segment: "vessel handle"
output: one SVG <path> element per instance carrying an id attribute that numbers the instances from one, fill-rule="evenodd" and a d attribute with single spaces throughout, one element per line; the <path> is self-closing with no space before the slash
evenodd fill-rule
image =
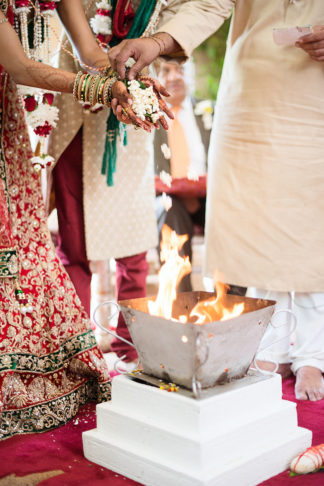
<path id="1" fill-rule="evenodd" d="M 270 320 L 269 324 L 275 329 L 280 328 L 289 324 L 286 322 L 283 324 L 275 325 L 273 321 L 274 317 L 280 313 L 286 313 L 290 314 L 293 318 L 292 328 L 289 333 L 273 342 L 265 347 L 257 351 L 257 353 L 262 352 L 271 347 L 275 344 L 284 340 L 292 335 L 296 329 L 297 325 L 297 318 L 295 314 L 292 310 L 288 309 L 282 309 L 275 311 Z M 257 364 L 256 359 L 256 355 L 253 360 L 253 364 L 256 369 L 261 373 L 266 375 L 269 374 L 274 374 L 278 370 L 279 364 L 277 361 L 269 361 L 275 364 L 275 369 L 272 371 L 268 371 L 260 369 Z"/>
<path id="2" fill-rule="evenodd" d="M 105 301 L 97 306 L 94 311 L 93 316 L 93 320 L 96 326 L 98 326 L 100 329 L 116 338 L 117 339 L 127 344 L 136 349 L 133 343 L 126 339 L 120 336 L 116 333 L 102 326 L 97 320 L 96 315 L 99 309 L 107 305 L 114 306 L 117 308 L 107 317 L 108 322 L 116 316 L 120 312 L 120 308 L 118 304 L 114 301 Z M 114 370 L 121 374 L 126 374 L 130 372 L 121 369 L 118 366 L 122 360 L 127 356 L 123 355 L 122 357 L 117 360 L 114 364 Z M 134 365 L 134 370 L 138 368 L 140 360 L 136 363 L 138 364 Z"/>

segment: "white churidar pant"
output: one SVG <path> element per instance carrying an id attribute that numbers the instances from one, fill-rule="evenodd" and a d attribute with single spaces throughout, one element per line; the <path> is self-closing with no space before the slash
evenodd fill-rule
<path id="1" fill-rule="evenodd" d="M 257 356 L 259 360 L 271 361 L 281 363 L 292 363 L 291 368 L 294 373 L 300 368 L 304 366 L 311 366 L 319 369 L 324 373 L 324 293 L 274 292 L 250 287 L 247 292 L 247 296 L 258 298 L 268 299 L 277 301 L 275 310 L 288 309 L 294 313 L 297 319 L 297 325 L 296 330 L 289 335 L 293 328 L 293 317 L 289 314 L 281 313 L 274 317 L 274 325 L 279 327 L 273 328 L 270 324 L 261 342 Z M 282 339 L 280 342 L 275 342 Z"/>

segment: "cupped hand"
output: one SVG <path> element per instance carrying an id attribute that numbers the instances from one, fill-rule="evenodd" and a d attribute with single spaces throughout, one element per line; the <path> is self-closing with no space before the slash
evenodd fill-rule
<path id="1" fill-rule="evenodd" d="M 161 96 L 161 95 L 169 97 L 170 95 L 163 85 L 158 81 L 150 76 L 146 76 L 140 75 L 137 79 L 148 87 L 152 85 L 154 92 L 158 99 L 160 111 L 164 112 L 171 120 L 175 117 L 172 112 L 168 107 L 166 103 Z M 167 130 L 169 125 L 163 115 L 158 119 L 162 127 Z M 159 127 L 158 123 L 154 124 L 157 128 Z"/>
<path id="2" fill-rule="evenodd" d="M 296 47 L 299 47 L 305 51 L 313 60 L 318 61 L 324 61 L 324 26 L 313 26 L 314 33 L 302 37 L 295 43 Z"/>
<path id="3" fill-rule="evenodd" d="M 114 113 L 119 121 L 126 124 L 132 124 L 150 132 L 152 128 L 152 123 L 142 120 L 138 117 L 135 114 L 131 107 L 132 103 L 132 99 L 126 88 L 125 84 L 121 81 L 116 81 L 112 88 L 112 93 L 113 99 L 111 103 L 112 108 Z"/>
<path id="4" fill-rule="evenodd" d="M 114 98 L 111 103 L 113 111 L 119 121 L 126 124 L 133 124 L 136 126 L 141 127 L 150 132 L 153 127 L 159 129 L 160 127 L 159 122 L 163 128 L 167 130 L 168 128 L 168 124 L 164 116 L 162 114 L 157 122 L 153 124 L 148 118 L 144 121 L 137 117 L 133 110 L 131 109 L 132 99 L 128 92 L 124 82 L 116 82 L 112 91 Z M 165 96 L 170 96 L 166 89 L 156 80 L 148 76 L 140 76 L 136 78 L 148 87 L 152 86 L 155 93 L 158 99 L 160 111 L 164 112 L 168 117 L 172 119 L 174 118 L 173 114 L 161 96 L 161 94 Z"/>

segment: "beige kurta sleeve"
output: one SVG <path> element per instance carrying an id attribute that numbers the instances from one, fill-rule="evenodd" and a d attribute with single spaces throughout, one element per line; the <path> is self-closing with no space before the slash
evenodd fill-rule
<path id="1" fill-rule="evenodd" d="M 179 2 L 170 2 L 170 6 L 164 9 L 157 32 L 165 32 L 171 35 L 179 44 L 183 49 L 185 55 L 189 57 L 194 49 L 218 29 L 226 19 L 230 17 L 233 8 L 237 0 L 188 0 L 183 2 L 179 9 Z"/>

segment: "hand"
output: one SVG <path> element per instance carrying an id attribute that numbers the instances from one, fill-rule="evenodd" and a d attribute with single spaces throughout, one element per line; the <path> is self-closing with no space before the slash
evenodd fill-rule
<path id="1" fill-rule="evenodd" d="M 313 33 L 302 37 L 297 41 L 295 45 L 303 49 L 313 60 L 318 61 L 324 61 L 324 26 L 315 26 Z"/>
<path id="2" fill-rule="evenodd" d="M 125 64 L 129 58 L 133 58 L 136 62 L 131 68 L 128 73 L 128 80 L 134 80 L 144 67 L 150 64 L 160 55 L 170 54 L 181 50 L 179 45 L 172 36 L 164 32 L 160 32 L 153 37 L 124 40 L 120 44 L 109 50 L 108 55 L 111 65 L 116 72 L 120 75 L 121 79 L 125 79 Z"/>
<path id="3" fill-rule="evenodd" d="M 111 107 L 118 120 L 123 123 L 128 124 L 133 124 L 136 126 L 140 127 L 149 132 L 151 132 L 152 126 L 152 122 L 144 121 L 137 117 L 131 107 L 132 99 L 128 92 L 126 87 L 124 83 L 120 81 L 116 81 L 112 87 L 112 91 L 113 99 L 111 103 Z"/>
<path id="4" fill-rule="evenodd" d="M 112 68 L 120 74 L 121 79 L 124 79 L 126 70 L 125 65 L 127 61 L 131 56 L 136 62 L 128 72 L 128 79 L 131 80 L 135 79 L 136 77 L 144 67 L 148 65 L 159 56 L 160 52 L 159 44 L 155 41 L 149 38 L 141 38 L 137 39 L 131 39 L 122 41 L 121 43 L 109 50 L 108 55 Z"/>
<path id="5" fill-rule="evenodd" d="M 125 87 L 124 83 L 119 82 L 123 87 L 118 95 L 122 99 L 123 105 L 114 94 L 114 88 L 113 91 L 114 98 L 112 101 L 111 106 L 115 115 L 116 115 L 119 121 L 126 124 L 134 124 L 143 128 L 149 131 L 155 126 L 155 128 L 160 129 L 159 122 L 164 129 L 168 129 L 168 125 L 166 120 L 163 115 L 159 119 L 159 121 L 153 124 L 148 119 L 144 121 L 140 120 L 129 107 L 132 101 L 130 96 Z M 138 79 L 140 81 L 148 87 L 152 86 L 159 102 L 159 107 L 161 111 L 165 112 L 168 117 L 172 119 L 175 117 L 172 112 L 167 106 L 164 100 L 162 99 L 161 94 L 165 96 L 170 96 L 166 89 L 156 80 L 148 76 L 139 76 Z"/>
<path id="6" fill-rule="evenodd" d="M 148 87 L 152 86 L 155 93 L 158 99 L 159 103 L 160 110 L 164 112 L 171 120 L 175 117 L 172 112 L 168 107 L 166 103 L 161 96 L 162 95 L 167 97 L 171 96 L 161 83 L 155 79 L 148 76 L 139 76 L 138 79 L 144 84 Z M 168 126 L 167 122 L 162 115 L 159 120 L 163 128 L 167 130 Z M 159 124 L 157 122 L 154 127 L 159 128 Z"/>

